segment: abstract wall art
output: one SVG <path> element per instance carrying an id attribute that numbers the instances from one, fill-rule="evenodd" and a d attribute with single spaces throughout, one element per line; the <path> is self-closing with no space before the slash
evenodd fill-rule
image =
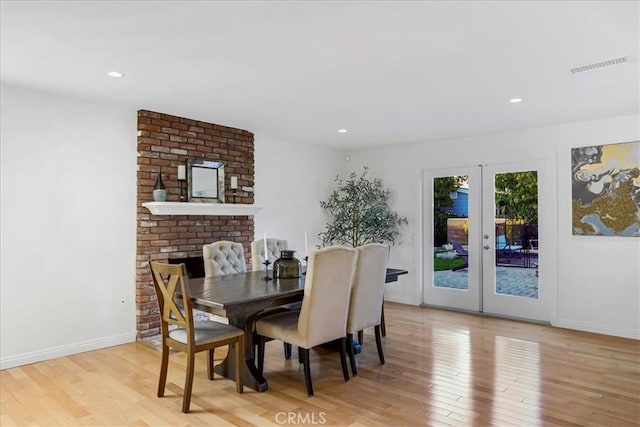
<path id="1" fill-rule="evenodd" d="M 629 142 L 574 148 L 571 153 L 572 163 L 572 226 L 574 235 L 640 236 L 640 141 Z"/>

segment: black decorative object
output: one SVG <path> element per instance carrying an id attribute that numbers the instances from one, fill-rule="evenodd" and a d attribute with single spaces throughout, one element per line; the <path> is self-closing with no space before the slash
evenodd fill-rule
<path id="1" fill-rule="evenodd" d="M 261 278 L 263 279 L 262 280 L 268 281 L 273 279 L 269 276 L 269 269 L 268 267 L 271 263 L 268 259 L 263 262 L 263 263 L 265 266 L 265 276 Z"/>
<path id="2" fill-rule="evenodd" d="M 274 278 L 280 278 L 284 279 L 291 278 L 301 278 L 302 270 L 301 262 L 294 257 L 295 250 L 281 250 L 281 257 L 274 262 L 273 267 L 273 274 Z"/>
<path id="3" fill-rule="evenodd" d="M 187 200 L 186 180 L 182 179 L 183 180 L 178 180 L 179 182 L 180 194 L 179 199 L 180 197 L 180 202 L 186 202 Z"/>
<path id="4" fill-rule="evenodd" d="M 162 175 L 159 170 L 157 173 L 157 179 L 155 185 L 153 189 L 153 200 L 157 202 L 162 202 L 166 201 L 167 193 L 166 188 L 162 180 Z"/>

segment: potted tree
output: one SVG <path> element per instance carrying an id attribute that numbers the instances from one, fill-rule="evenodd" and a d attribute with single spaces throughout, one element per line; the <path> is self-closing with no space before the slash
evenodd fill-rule
<path id="1" fill-rule="evenodd" d="M 391 210 L 389 202 L 390 190 L 384 187 L 380 179 L 371 179 L 367 178 L 368 168 L 364 167 L 363 171 L 359 176 L 354 172 L 350 173 L 346 179 L 336 177 L 336 188 L 325 201 L 320 202 L 321 207 L 329 214 L 330 218 L 326 228 L 319 235 L 323 245 L 343 244 L 355 247 L 374 242 L 394 244 L 400 233 L 401 224 L 406 224 L 407 220 Z"/>

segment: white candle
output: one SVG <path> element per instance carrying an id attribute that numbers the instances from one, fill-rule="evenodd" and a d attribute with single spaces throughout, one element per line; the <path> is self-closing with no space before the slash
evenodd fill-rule
<path id="1" fill-rule="evenodd" d="M 304 252 L 305 256 L 308 256 L 308 238 L 306 230 L 304 233 Z"/>
<path id="2" fill-rule="evenodd" d="M 265 232 L 263 236 L 264 246 L 264 258 L 266 262 L 268 260 L 268 256 L 267 243 L 266 233 Z"/>
<path id="3" fill-rule="evenodd" d="M 231 189 L 234 190 L 238 189 L 238 180 L 237 176 L 232 176 L 231 179 Z"/>
<path id="4" fill-rule="evenodd" d="M 186 170 L 184 165 L 179 165 L 177 168 L 177 179 L 180 180 L 185 180 L 186 178 Z"/>

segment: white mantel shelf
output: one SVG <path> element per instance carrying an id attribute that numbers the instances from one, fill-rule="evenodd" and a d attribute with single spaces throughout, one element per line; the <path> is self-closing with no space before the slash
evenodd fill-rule
<path id="1" fill-rule="evenodd" d="M 146 202 L 141 205 L 146 208 L 154 215 L 201 215 L 224 216 L 253 216 L 263 207 L 259 206 L 246 204 L 199 203 L 183 202 Z"/>

